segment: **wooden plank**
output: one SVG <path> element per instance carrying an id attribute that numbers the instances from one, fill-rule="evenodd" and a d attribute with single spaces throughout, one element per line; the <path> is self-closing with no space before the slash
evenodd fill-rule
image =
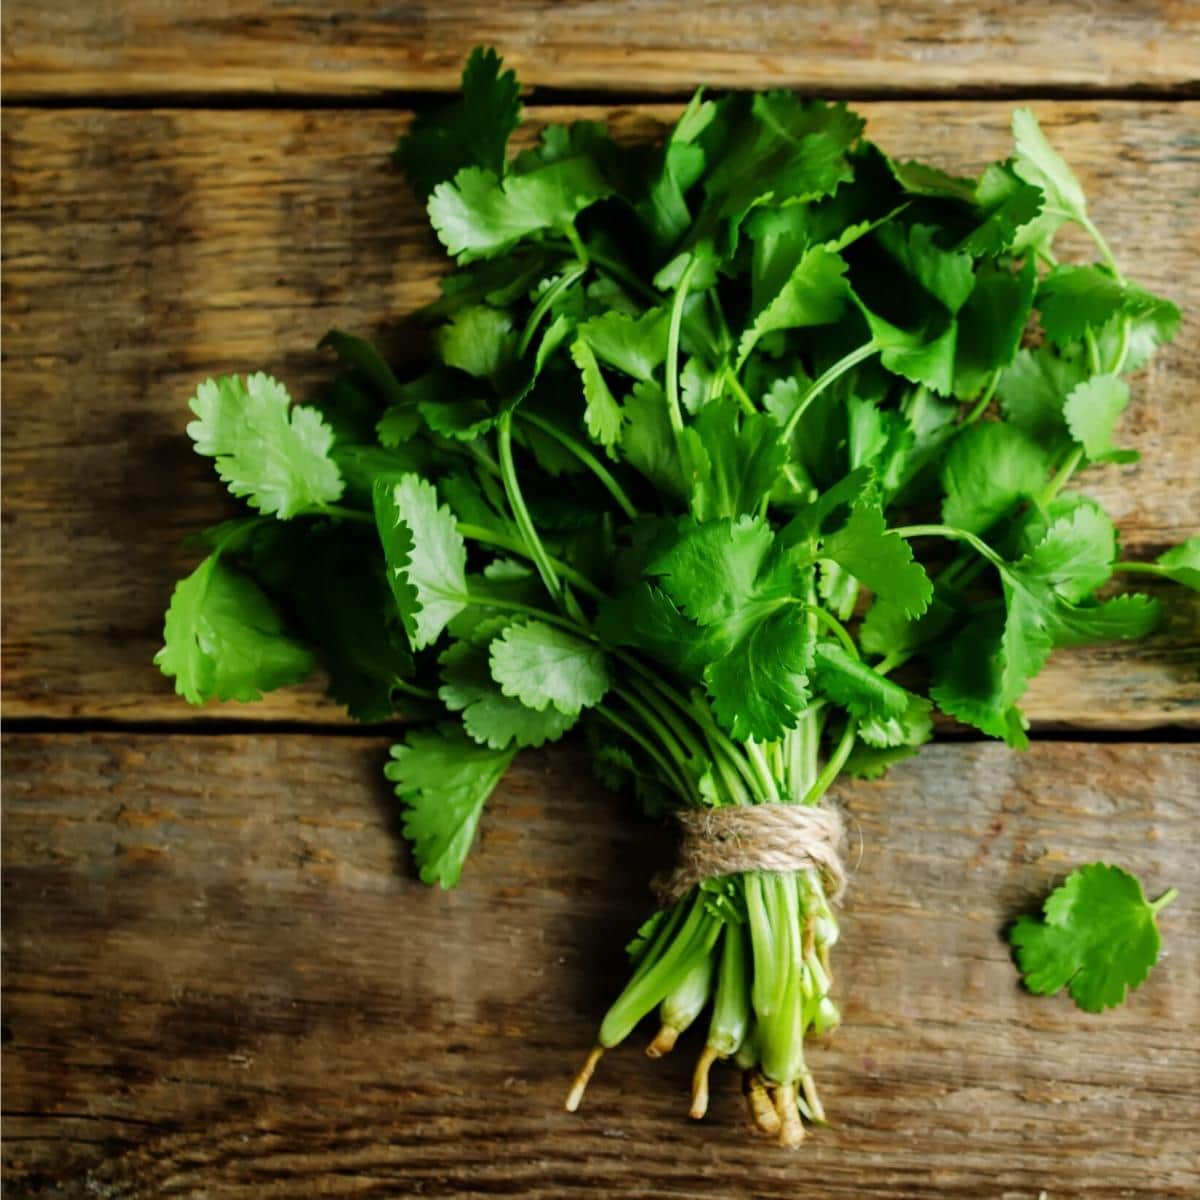
<path id="1" fill-rule="evenodd" d="M 386 743 L 373 738 L 10 736 L 4 744 L 4 1161 L 7 1195 L 204 1196 L 326 1195 L 792 1197 L 819 1178 L 822 1198 L 1194 1196 L 1200 1104 L 1200 869 L 1191 838 L 1200 797 L 1200 747 L 1039 743 L 1025 756 L 984 744 L 934 746 L 880 782 L 841 793 L 862 842 L 835 960 L 845 1026 L 810 1054 L 834 1122 L 793 1157 L 753 1136 L 731 1070 L 719 1070 L 710 1119 L 692 1126 L 683 1108 L 696 1034 L 658 1065 L 639 1054 L 646 1031 L 606 1058 L 578 1117 L 560 1111 L 565 1086 L 624 972 L 621 947 L 647 908 L 645 882 L 665 851 L 665 838 L 588 780 L 582 756 L 570 748 L 520 758 L 485 814 L 480 843 L 457 892 L 426 890 L 409 876 L 380 770 Z M 1127 1006 L 1096 1017 L 1021 990 L 1001 932 L 1077 862 L 1118 859 L 1157 890 L 1176 885 L 1182 895 L 1163 917 L 1167 955 Z"/>
<path id="2" fill-rule="evenodd" d="M 400 318 L 432 295 L 445 262 L 386 154 L 406 118 L 388 112 L 84 112 L 8 112 L 3 132 L 6 205 L 4 228 L 4 664 L 9 715 L 179 720 L 191 714 L 150 666 L 171 584 L 196 558 L 179 540 L 226 513 L 219 486 L 184 437 L 186 399 L 200 378 L 225 370 L 270 369 L 289 381 L 298 395 L 327 368 L 313 345 L 331 324 L 380 337 L 399 358 L 413 353 L 414 336 Z M 1123 431 L 1145 462 L 1095 471 L 1089 484 L 1123 528 L 1129 556 L 1148 556 L 1194 532 L 1200 504 L 1200 432 L 1191 409 L 1200 385 L 1200 216 L 1194 200 L 1200 105 L 1059 103 L 1038 106 L 1048 128 L 1080 170 L 1098 221 L 1139 280 L 1176 298 L 1187 315 L 1175 345 L 1138 381 Z M 1061 654 L 1034 688 L 1027 709 L 1038 723 L 1127 728 L 1197 720 L 1200 603 L 1172 588 L 1163 632 L 1141 644 Z M 1007 150 L 1008 105 L 941 103 L 864 105 L 873 134 L 900 155 L 922 153 L 953 169 L 974 169 Z M 341 721 L 314 686 L 249 706 L 214 706 L 202 716 Z M 672 110 L 621 109 L 608 112 L 623 135 L 645 134 Z M 590 110 L 539 110 L 543 118 L 566 119 Z"/>
<path id="3" fill-rule="evenodd" d="M 968 5 L 922 0 L 888 6 L 864 0 L 775 3 L 764 0 L 613 0 L 609 2 L 513 0 L 501 5 L 472 0 L 416 0 L 391 8 L 350 0 L 333 7 L 308 0 L 217 0 L 200 8 L 164 0 L 126 0 L 120 5 L 12 0 L 3 16 L 5 97 L 31 99 L 49 96 L 223 94 L 377 95 L 406 90 L 454 89 L 465 57 L 473 43 L 496 44 L 527 86 L 678 94 L 702 83 L 728 87 L 788 86 L 814 90 L 983 92 L 1019 88 L 1184 90 L 1195 84 L 1200 53 L 1200 16 L 1195 5 L 1169 0 L 1097 0 L 1084 12 L 1068 0 L 1014 0 Z"/>

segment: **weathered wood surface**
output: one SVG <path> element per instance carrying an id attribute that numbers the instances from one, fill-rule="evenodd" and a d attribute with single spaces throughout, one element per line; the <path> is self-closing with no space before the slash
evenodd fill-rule
<path id="1" fill-rule="evenodd" d="M 7 1196 L 523 1196 L 920 1198 L 1194 1197 L 1200 1066 L 1200 869 L 1193 834 L 1200 789 L 1200 747 L 1042 743 L 1022 757 L 992 745 L 935 745 L 882 781 L 841 793 L 863 842 L 835 958 L 846 1024 L 810 1055 L 835 1123 L 791 1156 L 751 1134 L 732 1070 L 718 1071 L 711 1117 L 698 1129 L 683 1108 L 696 1034 L 659 1065 L 639 1053 L 648 1031 L 605 1059 L 578 1117 L 560 1111 L 566 1084 L 623 972 L 621 946 L 646 910 L 645 883 L 664 848 L 662 837 L 586 779 L 584 761 L 569 748 L 521 758 L 494 798 L 459 891 L 426 890 L 409 875 L 379 768 L 387 743 L 377 738 L 10 736 L 4 744 L 4 1161 Z M 1141 873 L 1149 889 L 1181 889 L 1163 918 L 1167 955 L 1127 1006 L 1096 1017 L 1021 991 L 1001 930 L 1079 862 L 1113 857 Z"/>
<path id="2" fill-rule="evenodd" d="M 495 43 L 529 86 L 615 91 L 680 93 L 701 83 L 741 87 L 787 86 L 817 90 L 986 92 L 1001 89 L 1189 89 L 1200 79 L 1200 10 L 1187 0 L 1097 0 L 1083 8 L 1070 0 L 990 0 L 979 5 L 918 0 L 893 5 L 867 0 L 774 3 L 767 0 L 505 0 L 413 0 L 394 7 L 353 0 L 331 5 L 314 0 L 211 0 L 207 3 L 149 0 L 99 4 L 85 0 L 12 0 L 4 6 L 4 89 L 7 99 L 64 95 L 365 94 L 454 88 L 470 45 Z"/>
<path id="3" fill-rule="evenodd" d="M 8 716 L 179 720 L 192 716 L 150 665 L 171 583 L 196 559 L 180 540 L 225 513 L 220 486 L 185 437 L 186 399 L 200 378 L 223 371 L 265 368 L 280 374 L 299 393 L 326 368 L 313 345 L 331 325 L 377 334 L 400 359 L 414 352 L 414 335 L 401 318 L 433 295 L 444 260 L 387 154 L 406 117 L 388 112 L 15 111 L 4 121 L 4 670 Z M 1099 223 L 1137 279 L 1174 297 L 1187 314 L 1176 342 L 1138 382 L 1123 433 L 1146 456 L 1141 464 L 1095 471 L 1088 485 L 1119 521 L 1129 557 L 1148 556 L 1194 532 L 1200 505 L 1200 434 L 1193 408 L 1200 385 L 1200 206 L 1196 202 L 1200 105 L 1173 103 L 1039 104 L 1038 113 L 1081 173 Z M 1161 632 L 1146 642 L 1061 654 L 1031 690 L 1027 710 L 1038 723 L 1121 728 L 1197 721 L 1200 666 L 1200 604 L 1180 589 L 1163 589 L 1169 615 Z M 921 153 L 953 169 L 975 169 L 1007 148 L 1007 103 L 863 105 L 872 133 L 899 155 Z M 202 716 L 339 721 L 315 685 L 250 706 L 210 706 Z M 607 114 L 630 136 L 649 132 L 672 109 L 618 109 Z M 590 110 L 547 110 L 538 116 L 564 120 Z"/>

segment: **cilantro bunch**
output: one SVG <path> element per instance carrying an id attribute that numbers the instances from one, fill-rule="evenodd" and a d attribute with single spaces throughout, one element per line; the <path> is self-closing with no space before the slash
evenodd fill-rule
<path id="1" fill-rule="evenodd" d="M 455 886 L 487 799 L 516 754 L 582 727 L 600 777 L 658 814 L 673 806 L 818 804 L 841 773 L 873 778 L 929 740 L 935 709 L 1019 748 L 1027 744 L 1020 698 L 1056 646 L 1145 635 L 1159 615 L 1146 595 L 1109 593 L 1113 572 L 1136 569 L 1198 584 L 1200 545 L 1195 539 L 1152 564 L 1119 563 L 1116 531 L 1099 504 L 1064 486 L 1089 463 L 1130 460 L 1115 434 L 1128 383 L 1178 325 L 1178 310 L 1125 277 L 1089 218 L 1082 189 L 1027 110 L 1014 114 L 1015 155 L 968 180 L 886 155 L 851 110 L 782 92 L 693 99 L 660 145 L 619 145 L 595 122 L 550 126 L 520 154 L 507 151 L 520 117 L 518 82 L 491 52 L 473 53 L 454 106 L 417 121 L 396 152 L 454 266 L 428 310 L 428 369 L 400 380 L 369 342 L 335 331 L 326 340 L 341 367 L 328 389 L 304 406 L 265 374 L 205 382 L 192 401 L 191 437 L 250 512 L 203 534 L 210 555 L 175 589 L 157 662 L 187 700 L 250 699 L 325 666 L 333 693 L 357 719 L 420 718 L 387 764 L 423 881 Z M 741 874 L 708 881 L 648 921 L 630 947 L 632 976 L 610 1010 L 568 1105 L 575 1107 L 598 1057 L 658 1008 L 657 1055 L 710 1009 L 691 1110 L 703 1115 L 712 1060 L 735 1058 L 759 1124 L 793 1145 L 824 1113 L 803 1053 L 806 1038 L 837 1026 L 829 958 L 839 927 L 818 872 Z M 1093 237 L 1099 261 L 1065 266 L 1053 257 L 1054 234 L 1070 222 Z"/>

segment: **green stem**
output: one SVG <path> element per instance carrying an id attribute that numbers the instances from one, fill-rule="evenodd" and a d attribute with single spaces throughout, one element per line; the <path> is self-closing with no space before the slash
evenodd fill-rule
<path id="1" fill-rule="evenodd" d="M 783 433 L 783 439 L 786 443 L 791 437 L 800 418 L 810 403 L 839 378 L 844 374 L 879 351 L 881 347 L 872 339 L 833 364 L 812 383 L 800 399 L 788 420 Z"/>
<path id="2" fill-rule="evenodd" d="M 596 706 L 596 712 L 641 748 L 656 765 L 661 773 L 663 779 L 680 797 L 686 803 L 692 802 L 692 792 L 681 781 L 675 764 L 670 761 L 646 738 L 632 725 L 617 714 L 607 705 L 601 704 Z"/>
<path id="3" fill-rule="evenodd" d="M 562 230 L 582 266 L 586 267 L 590 260 L 588 251 L 576 229 L 573 222 L 568 221 Z"/>
<path id="4" fill-rule="evenodd" d="M 533 606 L 502 598 L 470 593 L 466 593 L 459 597 L 464 604 L 515 613 L 557 626 L 583 638 L 595 640 L 588 628 L 578 620 Z"/>
<path id="5" fill-rule="evenodd" d="M 562 585 L 546 552 L 530 516 L 519 487 L 512 451 L 511 434 L 511 412 L 506 412 L 498 419 L 497 430 L 501 472 L 508 501 L 516 524 L 530 551 L 531 557 L 552 599 L 559 605 L 562 601 Z"/>
<path id="6" fill-rule="evenodd" d="M 679 370 L 678 356 L 683 310 L 687 297 L 691 278 L 699 262 L 693 257 L 689 262 L 679 281 L 671 307 L 666 364 L 666 398 L 670 423 L 676 439 L 681 462 L 686 465 L 685 449 L 681 441 L 684 425 L 680 408 L 678 380 Z"/>
<path id="7" fill-rule="evenodd" d="M 965 541 L 995 566 L 1003 569 L 1006 565 L 995 551 L 975 535 L 965 530 L 950 526 L 933 524 L 900 527 L 891 531 L 905 538 L 928 536 L 940 536 L 948 539 Z"/>
<path id="8" fill-rule="evenodd" d="M 615 277 L 621 282 L 641 293 L 643 297 L 656 307 L 664 302 L 664 297 L 654 289 L 645 283 L 618 261 L 594 250 L 591 255 L 591 260 L 596 267 Z"/>
<path id="9" fill-rule="evenodd" d="M 981 417 L 988 407 L 996 390 L 1001 373 L 999 369 L 992 373 L 990 378 L 979 399 L 960 425 L 961 428 L 971 425 Z"/>
<path id="10" fill-rule="evenodd" d="M 1112 568 L 1113 572 L 1139 573 L 1162 577 L 1170 578 L 1169 568 L 1165 568 L 1156 563 L 1125 561 L 1121 561 L 1113 564 Z"/>
<path id="11" fill-rule="evenodd" d="M 841 622 L 823 609 L 816 605 L 804 603 L 800 606 L 811 614 L 833 634 L 852 658 L 856 659 L 860 658 L 858 650 L 852 638 Z"/>
<path id="12" fill-rule="evenodd" d="M 752 739 L 748 739 L 744 744 L 746 756 L 758 774 L 761 782 L 763 793 L 768 803 L 780 803 L 780 798 L 774 776 L 763 752 L 761 745 Z"/>
<path id="13" fill-rule="evenodd" d="M 840 772 L 854 745 L 857 734 L 857 723 L 851 719 L 847 723 L 846 727 L 835 749 L 813 786 L 805 797 L 803 803 L 807 805 L 814 805 L 827 790 Z"/>
<path id="14" fill-rule="evenodd" d="M 530 549 L 518 539 L 508 537 L 469 523 L 457 522 L 458 532 L 468 540 L 506 550 L 533 561 L 534 557 Z M 548 560 L 560 576 L 570 581 L 580 590 L 598 600 L 606 599 L 605 593 L 598 588 L 583 574 L 552 556 L 548 556 Z"/>
<path id="15" fill-rule="evenodd" d="M 639 514 L 627 495 L 606 467 L 581 443 L 534 412 L 522 409 L 518 413 L 519 419 L 533 426 L 554 439 L 595 475 L 630 520 L 636 520 Z"/>
<path id="16" fill-rule="evenodd" d="M 1048 483 L 1036 500 L 1037 506 L 1044 508 L 1051 503 L 1068 481 L 1083 459 L 1084 451 L 1083 446 L 1077 446 Z"/>
<path id="17" fill-rule="evenodd" d="M 518 345 L 518 356 L 524 356 L 533 337 L 545 314 L 562 293 L 575 283 L 586 272 L 586 258 L 568 270 L 546 289 L 538 300 L 527 321 Z"/>
<path id="18" fill-rule="evenodd" d="M 1127 316 L 1122 319 L 1121 334 L 1121 339 L 1118 345 L 1116 359 L 1109 372 L 1114 375 L 1119 375 L 1124 367 L 1130 346 L 1132 326 L 1131 318 Z"/>
<path id="19" fill-rule="evenodd" d="M 390 687 L 394 690 L 419 699 L 432 701 L 438 698 L 436 690 L 422 688 L 414 684 L 409 683 L 397 677 L 393 677 Z"/>
<path id="20" fill-rule="evenodd" d="M 752 399 L 746 391 L 737 376 L 736 371 L 728 363 L 723 370 L 723 382 L 727 384 L 733 392 L 746 415 L 754 415 L 758 411 Z"/>
<path id="21" fill-rule="evenodd" d="M 1092 239 L 1106 264 L 1118 282 L 1124 285 L 1125 281 L 1114 256 L 1104 237 L 1086 214 L 1082 214 L 1077 217 L 1079 223 Z"/>
<path id="22" fill-rule="evenodd" d="M 1149 906 L 1155 915 L 1164 908 L 1173 902 L 1178 896 L 1178 889 L 1172 887 L 1162 894 L 1159 899 L 1151 903 Z"/>

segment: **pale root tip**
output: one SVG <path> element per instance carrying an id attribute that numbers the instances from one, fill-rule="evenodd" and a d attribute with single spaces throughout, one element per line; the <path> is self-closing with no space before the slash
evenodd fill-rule
<path id="1" fill-rule="evenodd" d="M 692 1093 L 692 1101 L 689 1116 L 698 1121 L 706 1115 L 709 1102 L 709 1072 L 719 1053 L 712 1047 L 706 1045 L 699 1057 L 693 1074 Z"/>
<path id="2" fill-rule="evenodd" d="M 761 1077 L 756 1070 L 751 1069 L 745 1072 L 743 1085 L 751 1117 L 760 1130 L 771 1137 L 780 1133 L 781 1123 Z"/>
<path id="3" fill-rule="evenodd" d="M 794 1084 L 783 1084 L 776 1089 L 776 1109 L 780 1121 L 779 1142 L 780 1147 L 792 1149 L 799 1147 L 805 1139 L 805 1132 L 800 1116 L 797 1104 Z"/>
<path id="4" fill-rule="evenodd" d="M 647 1046 L 646 1053 L 648 1057 L 656 1059 L 670 1053 L 673 1049 L 681 1031 L 665 1024 L 660 1027 L 651 1043 Z"/>
<path id="5" fill-rule="evenodd" d="M 565 1111 L 573 1113 L 578 1110 L 589 1082 L 600 1059 L 604 1052 L 604 1046 L 595 1046 L 589 1053 L 583 1065 L 575 1078 L 565 1103 Z"/>

